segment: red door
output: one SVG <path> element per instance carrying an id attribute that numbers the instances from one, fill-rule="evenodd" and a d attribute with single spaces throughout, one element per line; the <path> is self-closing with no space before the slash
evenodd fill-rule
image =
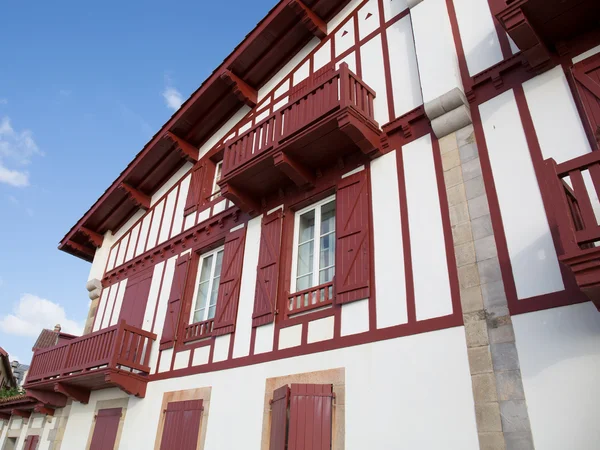
<path id="1" fill-rule="evenodd" d="M 96 418 L 96 422 L 92 439 L 90 450 L 114 450 L 117 433 L 122 411 L 122 408 L 112 408 L 98 411 Z"/>

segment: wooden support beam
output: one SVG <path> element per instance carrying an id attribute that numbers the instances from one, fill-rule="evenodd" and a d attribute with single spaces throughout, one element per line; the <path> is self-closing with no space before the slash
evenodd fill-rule
<path id="1" fill-rule="evenodd" d="M 299 18 L 302 23 L 312 34 L 322 40 L 327 34 L 327 24 L 315 13 L 300 0 L 289 0 L 288 5 Z"/>
<path id="2" fill-rule="evenodd" d="M 282 172 L 292 180 L 297 186 L 310 188 L 314 186 L 315 180 L 315 175 L 307 168 L 302 164 L 280 151 L 276 153 L 273 157 L 275 167 L 279 168 Z"/>
<path id="3" fill-rule="evenodd" d="M 0 420 L 9 421 L 11 417 L 12 416 L 8 413 L 0 413 Z"/>
<path id="4" fill-rule="evenodd" d="M 80 231 L 85 235 L 89 242 L 97 248 L 101 247 L 103 242 L 104 237 L 100 234 L 85 227 L 80 227 Z"/>
<path id="5" fill-rule="evenodd" d="M 31 411 L 22 410 L 18 409 L 14 409 L 10 411 L 12 415 L 21 417 L 25 418 L 29 418 L 31 415 Z"/>
<path id="6" fill-rule="evenodd" d="M 237 96 L 239 100 L 243 102 L 248 106 L 252 108 L 256 106 L 258 97 L 257 90 L 249 85 L 229 70 L 224 70 L 220 76 L 221 80 L 225 82 L 232 90 L 233 94 Z"/>
<path id="7" fill-rule="evenodd" d="M 34 406 L 34 412 L 50 416 L 54 416 L 55 409 L 53 408 L 48 407 L 41 403 L 38 403 L 38 404 Z"/>
<path id="8" fill-rule="evenodd" d="M 168 139 L 175 143 L 177 148 L 185 159 L 193 163 L 197 162 L 199 158 L 199 149 L 194 146 L 182 138 L 179 137 L 167 130 L 163 137 Z"/>
<path id="9" fill-rule="evenodd" d="M 66 406 L 67 401 L 67 397 L 59 393 L 34 389 L 26 389 L 26 395 L 35 399 L 39 402 L 51 407 L 57 408 L 61 408 Z"/>
<path id="10" fill-rule="evenodd" d="M 94 251 L 89 248 L 77 243 L 72 241 L 73 240 L 66 241 L 66 245 L 72 248 L 73 250 L 78 251 L 93 258 L 94 256 Z"/>
<path id="11" fill-rule="evenodd" d="M 369 124 L 361 117 L 347 109 L 345 112 L 337 117 L 338 125 L 341 131 L 347 135 L 362 152 L 371 159 L 381 156 L 380 141 L 381 132 L 370 124 Z"/>
<path id="12" fill-rule="evenodd" d="M 54 386 L 54 391 L 63 395 L 71 399 L 79 402 L 85 404 L 89 403 L 90 391 L 88 390 L 73 386 L 70 386 L 63 383 L 56 383 Z"/>
<path id="13" fill-rule="evenodd" d="M 107 372 L 105 375 L 105 382 L 112 383 L 128 394 L 133 395 L 139 398 L 145 398 L 146 388 L 147 382 L 136 377 L 116 372 Z"/>
<path id="14" fill-rule="evenodd" d="M 123 182 L 118 187 L 127 194 L 128 198 L 134 202 L 137 206 L 146 210 L 150 208 L 150 197 L 129 185 L 129 184 Z"/>
<path id="15" fill-rule="evenodd" d="M 230 200 L 244 212 L 250 213 L 254 211 L 259 211 L 259 206 L 257 202 L 248 195 L 240 191 L 228 183 L 224 183 L 223 185 L 220 185 L 221 189 L 221 193 L 224 198 Z"/>

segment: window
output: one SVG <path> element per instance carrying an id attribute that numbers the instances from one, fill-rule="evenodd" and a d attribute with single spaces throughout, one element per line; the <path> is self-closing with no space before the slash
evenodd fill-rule
<path id="1" fill-rule="evenodd" d="M 335 224 L 336 208 L 335 197 L 330 197 L 295 213 L 294 253 L 292 263 L 291 292 L 297 292 L 332 281 L 335 273 Z"/>
<path id="2" fill-rule="evenodd" d="M 192 322 L 195 323 L 214 318 L 215 314 L 219 287 L 222 263 L 223 259 L 224 247 L 219 248 L 201 256 L 199 266 L 198 280 L 194 294 L 195 302 L 194 308 L 192 312 Z"/>
<path id="3" fill-rule="evenodd" d="M 213 182 L 213 184 L 211 192 L 211 199 L 214 199 L 220 197 L 220 188 L 218 184 L 217 184 L 219 180 L 220 181 L 222 174 L 222 161 L 221 161 L 216 164 L 215 170 L 215 174 Z"/>

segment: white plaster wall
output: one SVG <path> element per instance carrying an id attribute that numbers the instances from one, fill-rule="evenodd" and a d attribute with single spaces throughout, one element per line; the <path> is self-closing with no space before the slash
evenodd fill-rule
<path id="1" fill-rule="evenodd" d="M 269 352 L 273 350 L 274 340 L 274 326 L 271 322 L 271 324 L 264 325 L 256 328 L 256 334 L 254 350 L 254 354 L 257 354 Z"/>
<path id="2" fill-rule="evenodd" d="M 377 294 L 376 308 L 377 324 L 378 328 L 383 328 L 407 322 L 406 288 L 404 266 L 404 254 L 401 227 L 401 217 L 399 196 L 396 151 L 394 150 L 371 162 L 371 181 L 374 235 L 374 261 L 376 274 L 375 283 Z"/>
<path id="3" fill-rule="evenodd" d="M 152 278 L 143 321 L 142 329 L 152 332 L 152 327 L 159 294 L 159 290 L 166 262 L 162 261 L 154 266 Z"/>
<path id="4" fill-rule="evenodd" d="M 346 336 L 365 332 L 369 330 L 369 299 L 364 299 L 362 300 L 341 305 L 341 336 Z"/>
<path id="5" fill-rule="evenodd" d="M 331 40 L 327 40 L 320 49 L 315 52 L 313 56 L 313 60 L 314 70 L 318 70 L 327 64 L 331 61 Z M 285 83 L 279 90 L 275 92 L 275 98 L 288 91 L 287 87 Z M 280 92 L 278 95 L 278 91 Z"/>
<path id="6" fill-rule="evenodd" d="M 488 2 L 479 0 L 454 0 L 454 4 L 460 33 L 467 63 L 470 75 L 475 75 L 497 63 L 503 60 L 502 52 Z"/>
<path id="7" fill-rule="evenodd" d="M 92 279 L 96 279 L 101 280 L 104 274 L 111 248 L 114 243 L 113 234 L 109 231 L 107 231 L 104 236 L 103 243 L 101 247 L 96 250 L 88 278 L 88 281 Z"/>
<path id="8" fill-rule="evenodd" d="M 163 198 L 156 206 L 152 215 L 151 224 L 147 242 L 146 251 L 156 246 L 163 212 L 165 205 L 165 201 Z"/>
<path id="9" fill-rule="evenodd" d="M 99 330 L 105 328 L 109 326 L 110 317 L 112 312 L 119 287 L 118 283 L 111 285 L 103 315 L 98 318 L 102 320 Z"/>
<path id="10" fill-rule="evenodd" d="M 145 247 L 151 223 L 151 215 L 147 215 L 143 220 L 141 226 L 140 234 L 135 254 L 137 256 L 145 252 Z"/>
<path id="11" fill-rule="evenodd" d="M 155 204 L 176 184 L 192 169 L 193 165 L 191 162 L 187 162 L 174 174 L 152 195 L 151 200 L 151 207 Z"/>
<path id="12" fill-rule="evenodd" d="M 386 22 L 388 21 L 400 13 L 408 8 L 407 0 L 383 0 L 384 13 L 384 17 Z"/>
<path id="13" fill-rule="evenodd" d="M 403 147 L 403 154 L 412 262 L 417 321 L 452 314 L 452 304 L 444 236 L 438 187 L 433 157 L 431 135 L 427 135 Z"/>
<path id="14" fill-rule="evenodd" d="M 378 0 L 369 0 L 364 6 L 359 9 L 357 14 L 358 18 L 359 40 L 363 40 L 365 38 L 379 27 L 380 23 Z"/>
<path id="15" fill-rule="evenodd" d="M 424 0 L 411 9 L 411 18 L 415 40 L 416 50 L 424 102 L 426 103 L 457 87 L 463 88 L 460 76 L 457 57 L 447 8 L 445 0 Z"/>
<path id="16" fill-rule="evenodd" d="M 335 42 L 335 57 L 339 56 L 355 44 L 356 39 L 355 32 L 354 18 L 351 18 L 336 32 L 333 38 Z"/>
<path id="17" fill-rule="evenodd" d="M 104 288 L 102 291 L 95 318 L 93 327 L 92 331 L 96 331 L 100 329 L 101 323 L 102 315 L 106 307 L 108 298 L 109 296 L 110 288 Z"/>
<path id="18" fill-rule="evenodd" d="M 183 224 L 185 204 L 187 199 L 187 196 L 191 179 L 191 175 L 188 175 L 181 183 L 179 191 L 173 224 L 172 231 L 172 236 L 175 236 L 181 232 Z"/>
<path id="19" fill-rule="evenodd" d="M 363 81 L 377 93 L 374 102 L 374 115 L 376 120 L 381 126 L 390 121 L 388 106 L 387 89 L 385 78 L 382 43 L 380 33 L 361 46 L 360 51 L 361 56 L 362 76 Z"/>
<path id="20" fill-rule="evenodd" d="M 481 105 L 480 109 L 481 117 L 504 227 L 518 298 L 523 299 L 564 289 L 556 253 L 550 232 L 540 192 L 513 92 L 510 90 Z"/>
<path id="21" fill-rule="evenodd" d="M 117 295 L 115 299 L 115 303 L 112 315 L 109 325 L 115 325 L 118 321 L 120 314 L 123 300 L 126 289 L 128 279 L 120 281 L 119 285 Z"/>
<path id="22" fill-rule="evenodd" d="M 512 317 L 529 415 L 535 447 L 544 450 L 588 450 L 597 449 L 600 442 L 600 401 L 600 386 L 597 381 L 600 370 L 600 314 L 591 303 L 592 302 L 514 316 Z"/>
<path id="23" fill-rule="evenodd" d="M 169 238 L 171 226 L 172 224 L 176 201 L 178 193 L 176 189 L 169 193 L 166 199 L 165 209 L 163 218 L 159 233 L 157 244 L 160 244 L 164 242 Z"/>
<path id="24" fill-rule="evenodd" d="M 233 369 L 149 383 L 145 399 L 130 398 L 120 449 L 132 450 L 153 448 L 161 409 L 163 392 L 212 386 L 211 401 L 205 448 L 209 450 L 222 449 L 260 449 L 266 378 L 344 367 L 346 388 L 345 411 L 345 450 L 406 448 L 411 449 L 439 449 L 476 450 L 478 446 L 472 391 L 468 365 L 464 329 L 460 327 L 304 356 L 280 360 Z M 87 432 L 91 423 L 79 420 L 80 428 Z M 78 448 L 70 445 L 66 450 Z M 230 427 L 235 423 L 235 433 Z"/>

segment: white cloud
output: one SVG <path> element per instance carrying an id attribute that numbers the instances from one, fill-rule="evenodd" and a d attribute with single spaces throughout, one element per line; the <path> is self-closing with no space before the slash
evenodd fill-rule
<path id="1" fill-rule="evenodd" d="M 5 333 L 20 336 L 37 337 L 43 328 L 53 329 L 56 324 L 60 324 L 63 332 L 71 334 L 80 335 L 83 329 L 83 324 L 67 318 L 64 308 L 58 304 L 32 294 L 23 294 L 13 310 L 13 314 L 4 315 L 0 319 L 0 330 Z"/>
<path id="2" fill-rule="evenodd" d="M 33 137 L 33 133 L 29 130 L 16 131 L 13 127 L 8 117 L 3 117 L 0 121 L 0 183 L 4 183 L 16 187 L 24 187 L 29 185 L 29 172 L 18 168 L 9 168 L 6 163 L 7 161 L 18 166 L 25 166 L 31 163 L 32 158 L 37 155 L 43 155 Z"/>
<path id="3" fill-rule="evenodd" d="M 167 107 L 175 111 L 179 109 L 183 102 L 183 98 L 181 93 L 176 89 L 168 85 L 162 93 L 163 98 L 164 97 Z"/>
<path id="4" fill-rule="evenodd" d="M 16 187 L 24 187 L 29 186 L 29 174 L 25 171 L 11 170 L 3 166 L 0 161 L 0 183 L 4 183 Z"/>

